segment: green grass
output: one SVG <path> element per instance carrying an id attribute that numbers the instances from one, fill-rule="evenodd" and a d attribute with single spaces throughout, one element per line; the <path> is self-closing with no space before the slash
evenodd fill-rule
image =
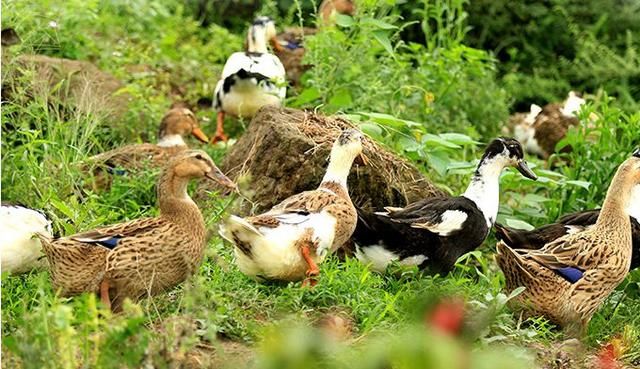
<path id="1" fill-rule="evenodd" d="M 256 283 L 239 272 L 233 261 L 232 251 L 215 233 L 217 223 L 231 201 L 214 194 L 201 207 L 212 234 L 205 261 L 195 276 L 171 292 L 128 306 L 123 314 L 112 316 L 91 294 L 62 299 L 52 290 L 46 270 L 18 276 L 2 275 L 2 366 L 36 368 L 136 368 L 147 362 L 161 368 L 176 366 L 205 345 L 222 345 L 230 339 L 257 351 L 256 365 L 261 368 L 346 367 L 372 368 L 383 360 L 404 368 L 455 365 L 445 360 L 461 350 L 469 352 L 471 367 L 527 367 L 532 360 L 534 343 L 551 344 L 565 338 L 545 319 L 522 321 L 506 307 L 503 276 L 493 260 L 494 239 L 490 237 L 480 249 L 464 257 L 449 276 L 427 276 L 414 269 L 395 266 L 384 275 L 374 273 L 353 259 L 325 261 L 317 288 L 303 289 L 300 284 Z M 2 107 L 2 199 L 46 210 L 59 234 L 69 234 L 105 224 L 157 214 L 154 171 L 116 178 L 110 191 L 96 194 L 88 188 L 89 179 L 77 163 L 93 154 L 129 142 L 152 139 L 161 116 L 175 98 L 193 103 L 210 96 L 226 56 L 242 47 L 242 37 L 215 25 L 200 28 L 177 1 L 54 2 L 14 0 L 3 2 L 3 26 L 13 25 L 23 39 L 3 62 L 3 73 L 20 68 L 11 58 L 18 54 L 37 52 L 60 57 L 89 60 L 122 80 L 131 99 L 125 115 L 116 119 L 95 109 L 81 110 L 60 97 L 59 86 L 28 96 L 31 71 L 14 81 L 17 95 Z M 456 36 L 458 23 L 433 34 L 435 41 L 425 46 L 404 44 L 396 32 L 403 26 L 393 9 L 362 1 L 363 12 L 343 29 L 327 29 L 309 42 L 317 69 L 308 75 L 300 95 L 289 100 L 293 105 L 349 114 L 371 136 L 412 161 L 449 193 L 462 192 L 485 143 L 493 137 L 506 113 L 508 97 L 494 79 L 495 62 L 485 51 L 468 48 Z M 590 135 L 571 133 L 566 141 L 575 150 L 560 157 L 553 171 L 536 158 L 531 160 L 542 180 L 530 182 L 511 170 L 503 175 L 500 221 L 522 221 L 538 226 L 569 211 L 599 206 L 614 169 L 640 142 L 640 115 L 627 113 L 604 95 L 585 109 L 584 118 L 592 111 L 601 115 Z M 633 272 L 594 317 L 585 341 L 591 349 L 625 331 L 631 345 L 625 354 L 628 363 L 640 361 L 640 272 Z M 462 295 L 471 310 L 468 317 L 476 325 L 468 342 L 456 342 L 416 327 L 426 309 L 439 296 Z M 340 312 L 354 321 L 353 343 L 336 344 L 308 326 L 326 314 Z M 225 154 L 224 147 L 205 147 L 217 163 Z M 202 109 L 197 114 L 202 120 L 214 118 L 212 110 Z M 244 126 L 229 122 L 230 130 L 240 132 Z M 416 64 L 421 73 L 409 77 Z M 216 356 L 206 350 L 202 360 Z M 204 122 L 206 132 L 213 130 L 212 124 Z M 336 57 L 348 64 L 337 67 Z M 584 138 L 596 135 L 595 143 Z"/>

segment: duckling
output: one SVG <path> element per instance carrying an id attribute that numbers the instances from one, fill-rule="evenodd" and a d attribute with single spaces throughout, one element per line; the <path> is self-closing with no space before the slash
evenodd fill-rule
<path id="1" fill-rule="evenodd" d="M 385 211 L 372 214 L 360 211 L 358 229 L 354 237 L 356 245 L 356 257 L 362 262 L 370 265 L 375 271 L 384 271 L 389 263 L 396 260 L 405 265 L 416 265 L 422 268 L 429 266 L 434 272 L 450 272 L 459 256 L 475 249 L 484 241 L 496 219 L 499 205 L 499 180 L 502 170 L 509 165 L 515 167 L 523 176 L 536 180 L 536 176 L 529 168 L 524 160 L 523 150 L 519 142 L 512 138 L 499 138 L 492 141 L 488 146 L 465 193 L 458 197 L 436 197 L 424 199 L 401 208 L 386 207 Z"/>
<path id="2" fill-rule="evenodd" d="M 45 262 L 40 241 L 35 235 L 39 233 L 52 237 L 51 221 L 45 215 L 39 211 L 18 205 L 8 205 L 3 204 L 0 208 L 0 268 L 2 272 L 7 272 L 11 274 L 18 274 L 27 272 L 33 269 L 39 268 L 44 266 Z"/>
<path id="3" fill-rule="evenodd" d="M 232 216 L 221 226 L 220 235 L 234 246 L 236 262 L 240 270 L 247 275 L 258 280 L 271 280 L 296 281 L 306 278 L 302 285 L 315 285 L 319 270 L 317 265 L 321 263 L 327 255 L 341 246 L 351 237 L 357 223 L 357 212 L 348 194 L 347 179 L 353 162 L 356 157 L 362 157 L 362 134 L 355 129 L 343 131 L 332 147 L 329 165 L 322 181 L 316 190 L 303 192 L 288 198 L 264 214 L 245 218 Z"/>
<path id="4" fill-rule="evenodd" d="M 510 247 L 514 249 L 540 249 L 546 244 L 566 235 L 575 233 L 592 228 L 595 224 L 600 213 L 600 209 L 591 210 L 573 213 L 564 216 L 554 223 L 529 231 L 513 229 L 496 223 L 495 227 L 498 240 L 502 241 Z M 640 186 L 635 186 L 632 192 L 628 210 L 632 229 L 632 235 L 633 251 L 631 265 L 631 270 L 640 266 Z"/>
<path id="5" fill-rule="evenodd" d="M 353 15 L 355 12 L 355 5 L 353 0 L 324 0 L 321 4 L 318 11 L 321 20 L 323 24 L 331 24 L 335 23 L 335 17 L 336 13 L 348 15 Z"/>
<path id="6" fill-rule="evenodd" d="M 169 159 L 179 153 L 188 149 L 183 137 L 190 134 L 202 142 L 208 143 L 209 139 L 202 131 L 195 115 L 191 110 L 181 107 L 177 107 L 171 109 L 166 113 L 161 122 L 158 136 L 159 140 L 156 144 L 146 143 L 129 145 L 102 153 L 89 158 L 89 162 L 107 166 L 111 171 L 115 168 L 120 168 L 126 170 L 141 170 L 149 167 L 149 165 L 156 167 L 161 167 L 166 164 Z"/>
<path id="7" fill-rule="evenodd" d="M 564 328 L 567 333 L 574 336 L 579 336 L 583 334 L 592 316 L 602 303 L 625 277 L 630 268 L 632 252 L 631 224 L 628 212 L 632 189 L 640 183 L 640 150 L 620 165 L 610 185 L 600 213 L 594 226 L 581 232 L 567 235 L 549 243 L 538 250 L 513 249 L 500 240 L 497 245 L 496 259 L 505 276 L 507 292 L 522 286 L 527 288 L 513 300 L 514 308 L 523 310 L 526 315 L 541 315 Z"/>
<path id="8" fill-rule="evenodd" d="M 187 185 L 191 179 L 206 178 L 235 189 L 234 184 L 219 170 L 209 156 L 202 150 L 186 150 L 171 159 L 160 176 L 157 189 L 160 212 L 159 217 L 138 219 L 61 238 L 54 239 L 41 235 L 41 241 L 50 266 L 53 286 L 65 296 L 77 295 L 84 292 L 99 293 L 104 304 L 118 311 L 126 297 L 136 300 L 146 295 L 153 295 L 174 287 L 196 271 L 203 258 L 206 234 L 205 224 L 200 210 L 187 193 Z"/>
<path id="9" fill-rule="evenodd" d="M 267 40 L 271 41 L 275 50 L 282 51 L 282 46 L 276 41 L 276 31 L 274 22 L 269 17 L 258 17 L 254 21 L 247 34 L 247 51 L 233 53 L 226 62 L 221 77 L 216 86 L 214 94 L 214 106 L 218 112 L 216 134 L 212 139 L 212 143 L 228 140 L 223 128 L 225 113 L 244 118 L 252 118 L 262 106 L 270 104 L 280 105 L 286 96 L 286 75 L 284 67 L 278 57 L 268 52 L 267 47 Z"/>

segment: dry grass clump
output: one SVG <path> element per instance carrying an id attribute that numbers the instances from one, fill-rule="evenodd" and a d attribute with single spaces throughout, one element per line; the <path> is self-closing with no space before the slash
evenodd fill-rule
<path id="1" fill-rule="evenodd" d="M 312 112 L 269 106 L 261 109 L 249 126 L 246 132 L 229 151 L 222 164 L 223 170 L 234 179 L 249 178 L 252 199 L 257 205 L 255 211 L 260 211 L 273 206 L 287 197 L 299 192 L 315 188 L 321 180 L 333 142 L 343 130 L 357 127 L 342 117 L 329 117 Z M 402 206 L 411 201 L 442 194 L 442 192 L 432 184 L 411 164 L 367 137 L 364 144 L 364 153 L 369 160 L 367 166 L 354 165 L 348 183 L 352 199 L 356 205 L 365 211 L 380 209 L 384 206 Z"/>

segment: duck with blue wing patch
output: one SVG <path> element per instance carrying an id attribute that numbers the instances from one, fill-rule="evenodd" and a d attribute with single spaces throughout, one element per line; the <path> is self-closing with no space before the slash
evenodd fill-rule
<path id="1" fill-rule="evenodd" d="M 543 226 L 533 230 L 519 230 L 507 227 L 496 223 L 496 237 L 512 248 L 519 249 L 540 249 L 546 244 L 566 235 L 583 231 L 592 228 L 595 224 L 600 213 L 600 209 L 596 209 L 568 214 L 562 217 L 554 223 Z M 631 223 L 631 230 L 633 246 L 633 251 L 631 265 L 631 270 L 640 267 L 640 184 L 633 188 L 628 210 Z"/>
<path id="2" fill-rule="evenodd" d="M 473 250 L 483 242 L 496 219 L 499 205 L 499 180 L 502 170 L 508 166 L 514 166 L 526 177 L 536 180 L 536 175 L 529 169 L 524 160 L 522 147 L 516 140 L 509 138 L 498 138 L 489 144 L 465 193 L 458 197 L 443 197 L 429 198 L 410 204 L 403 208 L 387 208 L 372 215 L 359 211 L 359 226 L 354 236 L 356 244 L 356 255 L 360 261 L 371 265 L 374 270 L 382 271 L 393 261 L 397 261 L 401 264 L 417 265 L 421 267 L 428 267 L 435 272 L 448 272 L 460 256 Z"/>
<path id="3" fill-rule="evenodd" d="M 640 184 L 640 153 L 637 153 L 620 165 L 611 183 L 601 210 L 594 225 L 580 232 L 566 235 L 545 245 L 538 250 L 514 249 L 502 241 L 498 242 L 496 259 L 505 276 L 507 292 L 510 292 L 520 287 L 525 287 L 524 291 L 512 300 L 512 306 L 516 309 L 523 310 L 527 315 L 544 316 L 563 327 L 569 334 L 579 336 L 584 333 L 593 314 L 619 283 L 623 281 L 630 267 L 632 252 L 631 224 L 629 212 L 633 189 Z"/>
<path id="4" fill-rule="evenodd" d="M 138 299 L 146 295 L 152 295 L 173 287 L 182 282 L 197 269 L 204 255 L 206 233 L 204 221 L 200 210 L 187 193 L 188 182 L 192 179 L 207 178 L 231 188 L 236 187 L 216 166 L 205 152 L 197 150 L 187 150 L 175 156 L 167 165 L 160 178 L 158 186 L 158 197 L 160 212 L 159 217 L 138 219 L 65 237 L 53 239 L 47 234 L 38 234 L 50 265 L 52 283 L 65 297 L 86 292 L 99 293 L 102 301 L 115 310 L 119 310 L 125 298 Z"/>

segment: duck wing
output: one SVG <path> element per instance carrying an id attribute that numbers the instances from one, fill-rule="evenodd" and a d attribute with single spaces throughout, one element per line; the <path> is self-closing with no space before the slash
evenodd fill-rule
<path id="1" fill-rule="evenodd" d="M 595 224 L 600 213 L 600 209 L 596 209 L 587 211 L 577 212 L 565 215 L 558 220 L 557 223 L 561 223 L 565 225 L 576 226 L 582 226 L 584 227 Z"/>
<path id="2" fill-rule="evenodd" d="M 498 223 L 494 224 L 496 237 L 498 240 L 502 241 L 510 247 L 517 249 L 540 249 L 545 245 L 569 233 L 575 233 L 573 232 L 569 232 L 566 225 L 559 223 L 554 223 L 546 225 L 530 231 L 514 229 Z"/>
<path id="3" fill-rule="evenodd" d="M 280 60 L 274 54 L 266 53 L 236 52 L 229 57 L 223 69 L 221 79 L 225 79 L 230 76 L 237 73 L 241 70 L 251 74 L 261 75 L 269 79 L 285 77 L 285 70 Z"/>
<path id="4" fill-rule="evenodd" d="M 462 197 L 456 197 L 452 198 L 435 198 L 425 199 L 411 204 L 404 208 L 384 208 L 387 211 L 376 213 L 379 217 L 389 218 L 392 222 L 407 224 L 414 228 L 425 229 L 440 236 L 446 236 L 462 229 L 465 222 L 474 211 L 478 211 L 474 203 L 469 199 Z"/>
<path id="5" fill-rule="evenodd" d="M 310 214 L 319 213 L 326 208 L 332 205 L 339 199 L 337 195 L 328 192 L 318 190 L 308 191 L 289 197 L 266 213 L 245 219 L 255 226 L 263 226 L 271 228 L 275 228 L 281 224 L 300 224 L 308 220 Z"/>
<path id="6" fill-rule="evenodd" d="M 524 253 L 525 258 L 533 260 L 547 268 L 553 270 L 572 283 L 577 282 L 590 267 L 593 262 L 589 256 L 588 252 L 592 245 L 592 240 L 583 233 L 568 235 L 561 238 L 546 245 L 541 250 L 517 250 Z"/>
<path id="7" fill-rule="evenodd" d="M 123 223 L 96 229 L 67 237 L 68 239 L 87 244 L 94 244 L 111 249 L 115 249 L 123 238 L 134 237 L 138 235 L 144 234 L 154 229 L 166 226 L 166 221 L 161 218 L 142 218 Z"/>

